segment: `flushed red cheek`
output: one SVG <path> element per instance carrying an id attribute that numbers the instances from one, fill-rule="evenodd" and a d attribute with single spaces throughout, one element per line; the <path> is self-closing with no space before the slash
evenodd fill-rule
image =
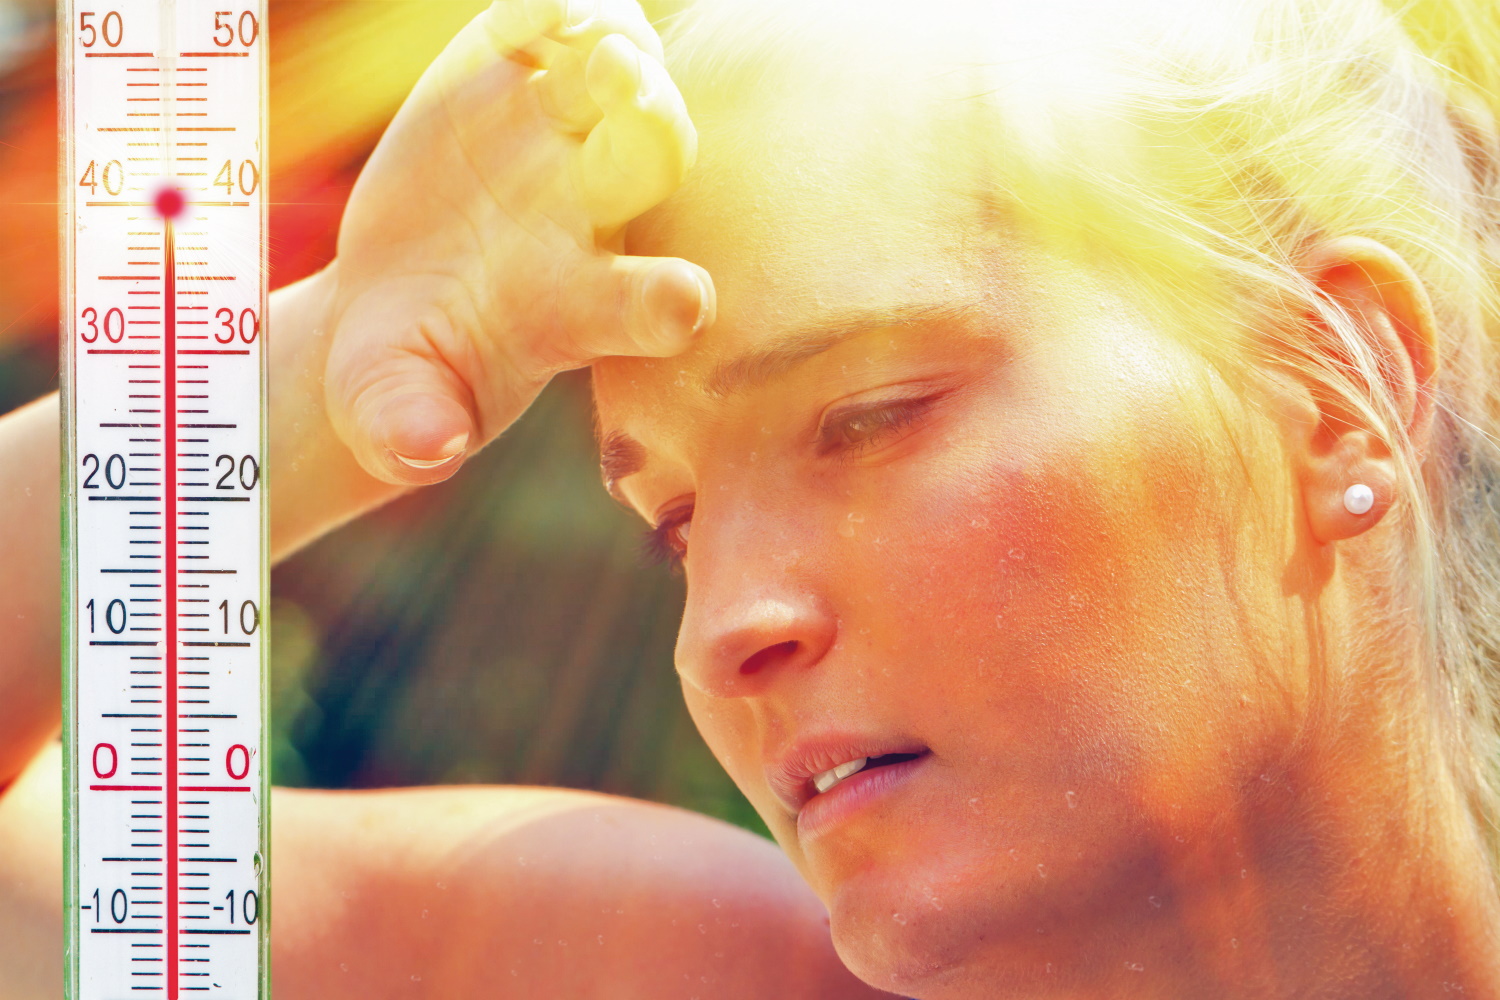
<path id="1" fill-rule="evenodd" d="M 1059 934 L 1070 924 L 1069 901 L 1146 899 L 1142 881 L 1165 869 L 1181 850 L 1174 788 L 1205 785 L 1191 750 L 1178 748 L 1180 739 L 1201 737 L 1203 717 L 1177 696 L 1193 635 L 1165 636 L 1158 627 L 1174 598 L 1152 599 L 1163 588 L 1155 570 L 1178 543 L 1174 527 L 1192 534 L 1195 501 L 1176 491 L 1189 471 L 1145 462 L 1152 475 L 1122 474 L 1108 454 L 1126 445 L 1084 438 L 1010 447 L 983 449 L 885 478 L 878 492 L 848 498 L 856 511 L 868 511 L 834 547 L 847 636 L 837 668 L 842 683 L 866 693 L 872 715 L 899 723 L 929 743 L 939 764 L 901 796 L 813 846 L 798 862 L 835 914 L 835 925 L 852 934 L 889 926 L 890 913 L 926 914 L 940 923 L 968 914 L 1003 936 L 1025 924 L 1021 945 L 1041 947 L 1032 932 L 1040 921 Z M 1149 459 L 1149 439 L 1129 444 Z M 1161 520 L 1144 521 L 1133 512 L 1143 508 Z"/>
<path id="2" fill-rule="evenodd" d="M 957 460 L 923 465 L 887 478 L 869 504 L 853 538 L 842 538 L 845 593 L 867 654 L 887 666 L 887 697 L 897 701 L 933 731 L 932 739 L 975 761 L 1005 755 L 1008 773 L 1033 776 L 1039 785 L 1104 773 L 1150 782 L 1145 771 L 1196 721 L 1182 696 L 1182 681 L 1194 682 L 1206 654 L 1201 624 L 1183 619 L 1176 608 L 1220 601 L 1201 567 L 1215 557 L 1211 546 L 1193 550 L 1210 533 L 1202 498 L 1211 493 L 1204 457 L 1172 440 L 1157 441 L 1120 419 L 1109 441 L 1093 427 L 1044 439 L 968 450 Z"/>
<path id="3" fill-rule="evenodd" d="M 979 748 L 1000 741 L 1016 747 L 1019 733 L 998 731 L 1014 725 L 1015 717 L 1034 721 L 1054 715 L 1061 685 L 1045 671 L 1044 661 L 1059 652 L 1059 643 L 1078 644 L 1077 618 L 1090 589 L 1089 584 L 1114 557 L 1095 529 L 1101 511 L 1091 493 L 1069 488 L 1077 478 L 1030 463 L 995 461 L 914 477 L 886 499 L 890 514 L 874 524 L 865 546 L 849 545 L 856 577 L 867 581 L 864 602 L 872 646 L 896 660 L 915 707 L 939 716 L 966 704 L 999 709 L 982 713 L 986 732 L 970 730 L 945 736 Z"/>

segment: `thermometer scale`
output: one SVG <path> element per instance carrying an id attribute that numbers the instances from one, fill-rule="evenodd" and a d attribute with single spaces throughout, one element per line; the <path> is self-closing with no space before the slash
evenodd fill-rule
<path id="1" fill-rule="evenodd" d="M 268 794 L 266 740 L 265 255 L 265 0 L 65 0 L 59 14 L 63 290 L 62 294 L 66 995 L 70 1000 L 215 997 L 238 1000 L 268 996 Z"/>

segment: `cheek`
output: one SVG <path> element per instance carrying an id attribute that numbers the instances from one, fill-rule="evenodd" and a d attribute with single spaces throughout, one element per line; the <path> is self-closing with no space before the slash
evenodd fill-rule
<path id="1" fill-rule="evenodd" d="M 1073 809 L 1083 795 L 1108 796 L 1121 811 L 1143 814 L 1166 826 L 1195 825 L 1229 805 L 1241 783 L 1287 735 L 1283 691 L 1267 699 L 1267 664 L 1250 637 L 1267 633 L 1268 604 L 1247 600 L 1241 578 L 1256 557 L 1230 527 L 1245 520 L 1231 496 L 1243 478 L 1184 414 L 1158 402 L 1144 408 L 1126 399 L 1072 418 L 1052 403 L 1044 420 L 1025 421 L 1023 407 L 960 432 L 930 460 L 887 469 L 856 502 L 856 537 L 844 539 L 841 577 L 859 642 L 890 669 L 892 692 L 934 737 L 979 774 L 1003 773 L 1023 787 L 1027 807 Z"/>

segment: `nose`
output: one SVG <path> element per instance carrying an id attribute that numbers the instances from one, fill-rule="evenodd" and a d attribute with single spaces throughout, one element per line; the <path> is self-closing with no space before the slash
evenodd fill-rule
<path id="1" fill-rule="evenodd" d="M 690 568 L 687 601 L 676 648 L 677 669 L 685 683 L 712 697 L 750 697 L 764 692 L 770 686 L 818 664 L 837 641 L 838 621 L 814 575 L 783 547 L 766 545 L 775 532 L 756 531 L 741 518 L 737 531 L 715 531 L 702 514 L 695 514 L 692 541 L 695 547 Z"/>

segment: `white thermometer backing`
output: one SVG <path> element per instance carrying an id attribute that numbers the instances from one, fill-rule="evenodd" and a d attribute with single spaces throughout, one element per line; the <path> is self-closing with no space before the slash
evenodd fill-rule
<path id="1" fill-rule="evenodd" d="M 265 186 L 266 0 L 64 0 L 59 11 L 63 295 L 62 299 L 66 996 L 71 1000 L 209 997 L 242 1000 L 268 997 L 267 577 L 265 466 L 266 209 Z"/>

